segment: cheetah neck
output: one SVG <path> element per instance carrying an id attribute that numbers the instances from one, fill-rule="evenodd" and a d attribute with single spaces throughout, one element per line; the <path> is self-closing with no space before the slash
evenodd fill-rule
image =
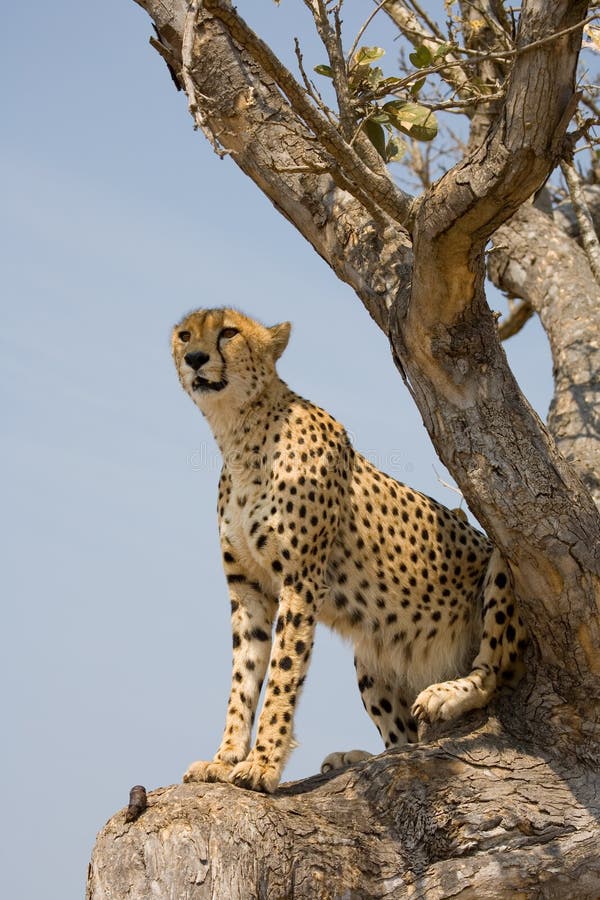
<path id="1" fill-rule="evenodd" d="M 240 452 L 251 440 L 254 435 L 263 437 L 269 429 L 274 410 L 288 405 L 290 397 L 295 395 L 277 375 L 264 386 L 262 391 L 251 399 L 239 404 L 224 396 L 202 410 L 209 424 L 224 459 Z"/>

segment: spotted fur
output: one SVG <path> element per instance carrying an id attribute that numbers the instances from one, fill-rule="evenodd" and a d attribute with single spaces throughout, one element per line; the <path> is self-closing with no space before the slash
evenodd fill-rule
<path id="1" fill-rule="evenodd" d="M 526 632 L 515 607 L 510 571 L 486 537 L 442 505 L 384 474 L 352 448 L 343 426 L 326 412 L 294 393 L 276 374 L 276 362 L 288 343 L 290 323 L 267 328 L 232 309 L 208 309 L 191 313 L 173 330 L 172 351 L 182 386 L 207 418 L 224 458 L 217 504 L 223 563 L 230 593 L 233 642 L 233 676 L 223 739 L 213 761 L 192 763 L 184 781 L 229 781 L 248 788 L 270 792 L 276 788 L 293 743 L 294 713 L 309 664 L 317 620 L 354 642 L 356 675 L 363 703 L 388 748 L 417 738 L 417 721 L 449 720 L 488 702 L 500 679 L 511 681 L 518 667 Z M 268 682 L 253 747 L 250 737 L 264 677 Z M 354 752 L 329 756 L 325 768 L 362 758 Z"/>

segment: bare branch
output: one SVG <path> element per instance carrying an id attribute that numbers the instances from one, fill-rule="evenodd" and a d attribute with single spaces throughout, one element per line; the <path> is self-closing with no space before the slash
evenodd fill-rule
<path id="1" fill-rule="evenodd" d="M 419 143 L 412 140 L 409 152 L 410 154 L 410 167 L 417 177 L 425 190 L 430 189 L 432 181 L 430 169 L 430 162 L 431 144 L 427 144 L 423 151 Z"/>
<path id="2" fill-rule="evenodd" d="M 520 332 L 526 323 L 534 314 L 534 310 L 530 302 L 525 300 L 512 309 L 509 314 L 498 326 L 498 336 L 501 341 L 504 341 Z"/>
<path id="3" fill-rule="evenodd" d="M 472 96 L 468 99 L 459 100 L 455 99 L 435 101 L 436 100 L 427 100 L 421 97 L 419 99 L 419 105 L 424 107 L 433 111 L 438 111 L 443 110 L 450 113 L 455 112 L 463 114 L 470 108 L 482 100 L 488 102 L 501 100 L 504 95 L 504 91 L 497 91 L 499 92 L 482 95 Z"/>
<path id="4" fill-rule="evenodd" d="M 463 18 L 464 24 L 468 27 L 472 26 L 476 20 L 476 16 L 480 16 L 490 33 L 494 35 L 495 39 L 509 49 L 513 47 L 513 41 L 506 29 L 499 23 L 492 3 L 477 3 L 472 0 L 461 0 L 460 4 L 463 11 Z"/>
<path id="5" fill-rule="evenodd" d="M 587 257 L 596 281 L 600 284 L 600 243 L 595 230 L 594 223 L 582 187 L 582 180 L 573 163 L 563 160 L 561 164 L 561 169 L 568 187 L 573 209 L 579 226 L 582 245 Z"/>
<path id="6" fill-rule="evenodd" d="M 438 483 L 442 486 L 459 495 L 461 499 L 461 505 L 464 501 L 464 497 L 461 491 L 456 486 L 451 484 L 443 479 L 434 465 L 431 466 L 436 476 Z"/>
<path id="7" fill-rule="evenodd" d="M 305 0 L 306 5 L 312 13 L 319 36 L 326 50 L 331 69 L 333 83 L 338 103 L 341 130 L 344 137 L 349 140 L 356 126 L 356 119 L 348 85 L 347 70 L 341 42 L 341 35 L 339 27 L 332 27 L 324 0 Z"/>
<path id="8" fill-rule="evenodd" d="M 531 205 L 523 205 L 516 214 L 493 235 L 493 248 L 488 255 L 488 275 L 496 286 L 504 292 L 527 301 L 539 316 L 549 341 L 555 378 L 555 387 L 548 420 L 548 425 L 564 457 L 577 460 L 578 471 L 600 508 L 600 473 L 598 465 L 598 455 L 600 444 L 600 420 L 598 416 L 598 390 L 600 379 L 600 350 L 597 339 L 600 329 L 600 286 L 594 276 L 583 248 L 568 237 L 572 232 L 563 214 L 557 220 Z M 557 292 L 557 271 L 564 287 Z"/>
<path id="9" fill-rule="evenodd" d="M 515 31 L 513 19 L 508 17 L 505 6 L 504 0 L 490 0 L 490 7 L 497 21 L 501 26 L 512 43 L 514 40 Z"/>
<path id="10" fill-rule="evenodd" d="M 600 108 L 590 94 L 584 91 L 581 98 L 582 103 L 588 107 L 594 114 L 597 119 L 600 119 Z"/>
<path id="11" fill-rule="evenodd" d="M 352 59 L 362 36 L 373 19 L 380 10 L 384 7 L 388 0 L 380 0 L 375 8 L 367 18 L 359 30 L 347 56 L 347 66 L 351 63 Z"/>
<path id="12" fill-rule="evenodd" d="M 438 27 L 436 22 L 430 18 L 422 7 L 414 0 L 408 0 L 413 9 L 420 19 L 424 22 L 426 27 L 440 40 L 444 40 L 443 34 Z"/>
<path id="13" fill-rule="evenodd" d="M 315 104 L 324 114 L 332 125 L 336 125 L 332 112 L 324 102 L 320 94 L 313 83 L 309 79 L 303 65 L 303 57 L 299 43 L 298 38 L 294 38 L 295 48 L 295 54 L 297 58 L 299 70 L 308 95 L 312 98 Z"/>

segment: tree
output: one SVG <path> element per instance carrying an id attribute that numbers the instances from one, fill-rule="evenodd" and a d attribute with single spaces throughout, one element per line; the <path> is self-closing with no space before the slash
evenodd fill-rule
<path id="1" fill-rule="evenodd" d="M 597 897 L 600 893 L 598 767 L 600 760 L 600 447 L 600 270 L 594 220 L 600 205 L 596 184 L 584 185 L 572 152 L 586 144 L 594 164 L 593 127 L 597 111 L 592 90 L 575 93 L 576 70 L 588 4 L 563 0 L 526 0 L 516 12 L 496 0 L 460 1 L 448 35 L 412 0 L 391 0 L 376 7 L 413 46 L 404 75 L 385 79 L 376 65 L 379 48 L 342 46 L 341 3 L 306 0 L 328 56 L 316 71 L 332 82 L 338 110 L 332 112 L 307 74 L 298 48 L 299 82 L 225 0 L 137 0 L 153 19 L 158 36 L 153 42 L 188 95 L 191 113 L 218 153 L 229 155 L 353 290 L 388 337 L 396 364 L 422 415 L 435 447 L 477 517 L 511 565 L 531 639 L 526 677 L 514 695 L 499 698 L 492 710 L 430 733 L 418 748 L 390 752 L 342 773 L 287 786 L 268 799 L 224 785 L 182 786 L 154 792 L 144 816 L 125 829 L 121 812 L 100 834 L 90 871 L 88 897 L 428 897 Z M 522 326 L 534 310 L 549 336 L 556 386 L 547 427 L 534 414 L 514 381 L 498 338 Z M 469 136 L 456 163 L 433 183 L 434 150 L 422 150 L 419 141 L 432 141 L 447 109 L 459 110 L 469 119 Z M 499 329 L 485 298 L 486 263 L 490 279 L 512 299 L 513 311 Z M 423 188 L 416 198 L 393 181 L 388 163 L 405 158 Z M 571 197 L 556 206 L 557 190 L 543 185 L 561 165 Z"/>

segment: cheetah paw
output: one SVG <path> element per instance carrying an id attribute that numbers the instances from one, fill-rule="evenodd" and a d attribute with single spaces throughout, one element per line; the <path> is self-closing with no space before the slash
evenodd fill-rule
<path id="1" fill-rule="evenodd" d="M 331 771 L 343 768 L 348 766 L 365 760 L 371 758 L 372 754 L 366 751 L 358 750 L 352 750 L 344 752 L 334 752 L 328 755 L 323 761 L 320 768 L 321 773 L 325 774 Z"/>
<path id="2" fill-rule="evenodd" d="M 235 765 L 228 778 L 229 781 L 239 787 L 251 790 L 267 793 L 273 793 L 276 789 L 280 780 L 280 771 L 273 766 L 263 763 L 259 763 L 251 758 L 249 758 Z"/>
<path id="3" fill-rule="evenodd" d="M 227 782 L 233 768 L 232 764 L 215 760 L 213 761 L 196 761 L 189 766 L 183 777 L 183 783 L 200 782 Z"/>
<path id="4" fill-rule="evenodd" d="M 467 678 L 432 685 L 421 692 L 416 698 L 411 711 L 413 717 L 421 724 L 452 720 L 462 715 L 470 710 L 484 706 L 490 698 L 490 692 L 479 687 Z"/>

